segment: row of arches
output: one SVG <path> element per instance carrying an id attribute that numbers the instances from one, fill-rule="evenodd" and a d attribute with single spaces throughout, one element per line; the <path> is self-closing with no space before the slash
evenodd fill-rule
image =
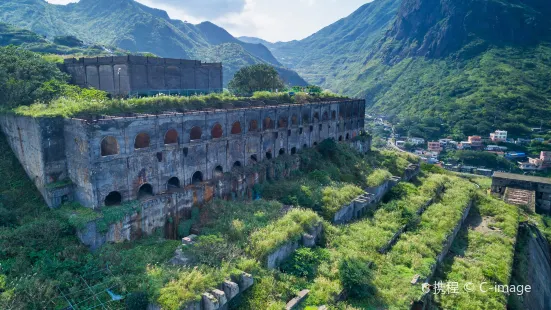
<path id="1" fill-rule="evenodd" d="M 117 191 L 110 192 L 105 198 L 104 201 L 105 206 L 112 206 L 121 204 L 123 200 L 122 195 Z M 138 191 L 137 196 L 138 199 L 143 199 L 149 197 L 154 196 L 154 191 L 151 184 L 146 183 L 141 185 Z M 172 177 L 167 181 L 166 190 L 169 192 L 181 188 L 180 180 L 176 177 Z M 191 184 L 197 184 L 203 182 L 204 180 L 203 172 L 197 171 L 191 176 Z M 213 178 L 217 179 L 222 177 L 224 173 L 224 169 L 220 164 L 213 169 Z M 232 166 L 232 170 L 243 166 L 240 161 L 235 161 Z M 349 140 L 350 138 L 349 132 L 344 137 L 339 135 L 338 141 Z M 268 160 L 273 158 L 272 151 L 271 149 L 266 152 L 265 157 Z M 258 158 L 256 154 L 252 154 L 250 158 L 252 162 L 258 162 Z M 280 156 L 286 154 L 286 148 L 280 148 L 278 152 Z M 289 154 L 293 155 L 297 153 L 297 147 L 292 147 Z M 317 146 L 318 142 L 314 142 L 312 146 Z M 308 144 L 304 144 L 302 148 L 307 148 Z"/>
<path id="2" fill-rule="evenodd" d="M 116 138 L 112 136 L 106 136 L 101 143 L 101 156 L 107 156 L 119 154 L 120 151 L 118 142 Z M 151 141 L 150 136 L 146 133 L 142 132 L 135 137 L 134 144 L 134 149 L 141 149 L 150 147 Z M 164 140 L 164 145 L 178 144 L 179 140 L 177 129 L 170 129 L 165 133 Z M 189 137 L 191 141 L 197 141 L 202 139 L 202 129 L 198 125 L 191 128 Z M 211 130 L 211 137 L 215 139 L 223 137 L 223 128 L 220 123 L 216 123 Z M 269 117 L 265 117 L 262 124 L 262 129 L 265 130 L 275 129 L 275 122 Z M 242 134 L 242 128 L 241 123 L 239 121 L 232 123 L 231 135 Z M 249 131 L 255 132 L 260 130 L 257 120 L 251 120 L 249 123 Z M 288 128 L 288 121 L 287 117 L 280 117 L 278 123 L 278 128 Z M 291 116 L 291 125 L 296 126 L 298 125 L 298 119 L 296 115 Z M 327 111 L 323 112 L 322 120 L 324 121 L 328 120 L 329 116 Z M 309 115 L 303 115 L 303 123 L 309 123 Z M 313 117 L 315 122 L 319 122 L 319 114 L 316 112 Z M 336 119 L 336 112 L 332 110 L 332 119 Z"/>

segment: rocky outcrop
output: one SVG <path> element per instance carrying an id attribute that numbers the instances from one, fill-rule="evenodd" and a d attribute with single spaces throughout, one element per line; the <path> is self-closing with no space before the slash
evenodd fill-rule
<path id="1" fill-rule="evenodd" d="M 485 48 L 488 44 L 497 45 L 513 45 L 524 46 L 536 44 L 543 38 L 548 38 L 551 28 L 551 2 L 544 0 L 530 0 L 526 1 L 514 0 L 499 1 L 479 0 L 404 0 L 398 12 L 398 17 L 382 41 L 382 53 L 387 61 L 397 58 L 402 59 L 409 56 L 424 56 L 434 58 L 444 57 L 460 50 L 469 44 L 473 47 Z"/>

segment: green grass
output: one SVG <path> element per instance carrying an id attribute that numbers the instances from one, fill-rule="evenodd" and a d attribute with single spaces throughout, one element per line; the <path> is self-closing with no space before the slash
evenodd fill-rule
<path id="1" fill-rule="evenodd" d="M 227 237 L 229 240 L 243 244 L 248 242 L 247 238 L 252 231 L 263 227 L 281 215 L 283 204 L 273 201 L 258 200 L 250 202 L 232 202 L 217 200 L 204 207 L 201 211 L 201 217 L 202 221 L 200 225 L 201 235 L 215 235 Z"/>
<path id="2" fill-rule="evenodd" d="M 64 97 L 56 99 L 49 103 L 36 103 L 29 106 L 20 106 L 13 111 L 18 115 L 37 117 L 71 117 L 93 115 L 116 115 L 128 113 L 160 113 L 170 111 L 176 111 L 183 112 L 193 110 L 198 110 L 216 108 L 223 109 L 266 105 L 259 99 L 264 99 L 265 95 L 261 94 L 256 94 L 257 98 L 247 98 L 237 97 L 227 93 L 220 94 L 198 95 L 187 97 L 162 95 L 151 97 L 124 99 L 114 99 L 92 100 L 69 98 Z M 326 93 L 315 95 L 303 94 L 299 96 L 291 96 L 287 93 L 275 93 L 268 96 L 271 104 L 288 104 L 323 101 L 339 98 L 344 98 Z"/>
<path id="3" fill-rule="evenodd" d="M 250 244 L 248 251 L 252 256 L 262 261 L 266 256 L 270 254 L 278 247 L 290 241 L 297 240 L 301 237 L 303 233 L 307 232 L 321 222 L 321 218 L 314 212 L 310 210 L 297 209 L 293 209 L 280 219 L 254 232 L 250 236 Z"/>
<path id="4" fill-rule="evenodd" d="M 323 214 L 325 218 L 331 218 L 344 206 L 349 204 L 356 198 L 365 192 L 357 186 L 353 185 L 345 185 L 340 187 L 332 186 L 325 187 L 322 191 L 322 206 Z"/>
<path id="5" fill-rule="evenodd" d="M 377 169 L 370 174 L 369 174 L 366 181 L 366 185 L 369 187 L 376 187 L 381 185 L 392 177 L 392 174 L 386 170 L 382 169 Z"/>
<path id="6" fill-rule="evenodd" d="M 447 239 L 458 224 L 465 209 L 473 198 L 475 187 L 467 181 L 457 178 L 451 178 L 451 182 L 439 202 L 430 206 L 423 214 L 419 223 L 414 229 L 403 234 L 400 239 L 382 260 L 376 264 L 378 265 L 374 282 L 377 289 L 377 303 L 393 309 L 403 308 L 408 306 L 411 302 L 419 299 L 422 294 L 420 284 L 414 285 L 409 284 L 415 274 L 419 274 L 422 280 L 430 275 L 431 269 L 436 263 L 436 259 L 442 250 Z"/>
<path id="7" fill-rule="evenodd" d="M 505 285 L 509 285 L 512 269 L 519 218 L 518 207 L 507 204 L 490 196 L 479 194 L 470 216 L 472 218 L 487 221 L 489 228 L 494 229 L 486 231 L 473 229 L 465 225 L 454 242 L 451 251 L 439 269 L 439 276 L 434 279 L 437 281 L 464 283 L 471 282 L 477 287 L 483 282 Z M 506 308 L 507 304 L 507 295 L 493 291 L 483 292 L 477 290 L 468 294 L 435 295 L 434 296 L 441 309 L 453 309 L 460 305 L 462 309 L 472 309 L 489 308 L 493 309 Z"/>

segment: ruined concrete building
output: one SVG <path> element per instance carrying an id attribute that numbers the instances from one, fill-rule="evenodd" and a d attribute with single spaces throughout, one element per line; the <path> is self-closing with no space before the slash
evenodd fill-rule
<path id="1" fill-rule="evenodd" d="M 503 196 L 504 200 L 512 204 L 521 205 L 525 205 L 538 212 L 544 214 L 551 214 L 551 179 L 547 178 L 500 172 L 494 172 L 492 179 L 491 192 Z"/>
<path id="2" fill-rule="evenodd" d="M 187 95 L 195 93 L 206 93 L 222 91 L 223 85 L 222 63 L 204 63 L 194 60 L 174 59 L 137 56 L 115 56 L 110 57 L 82 58 L 78 59 L 72 58 L 64 60 L 64 68 L 72 77 L 72 83 L 82 87 L 91 87 L 105 91 L 113 95 L 145 95 L 156 94 L 160 92 L 166 93 Z"/>
<path id="3" fill-rule="evenodd" d="M 91 120 L 72 118 L 37 118 L 7 115 L 2 116 L 0 122 L 11 146 L 29 176 L 40 190 L 49 206 L 56 207 L 66 200 L 74 200 L 87 207 L 98 208 L 140 198 L 144 195 L 153 195 L 214 178 L 237 167 L 244 167 L 285 154 L 294 154 L 300 149 L 313 146 L 327 138 L 344 141 L 354 138 L 363 130 L 365 102 L 361 100 L 342 100 L 335 102 L 328 102 L 203 111 L 154 115 L 137 115 L 125 117 L 105 117 Z"/>
<path id="4" fill-rule="evenodd" d="M 0 125 L 18 159 L 50 207 L 57 207 L 65 202 L 76 201 L 85 207 L 100 210 L 104 207 L 131 202 L 135 211 L 109 226 L 107 231 L 98 228 L 95 222 L 90 222 L 78 235 L 82 242 L 92 248 L 97 248 L 106 242 L 133 240 L 164 226 L 166 236 L 175 237 L 180 220 L 190 219 L 192 207 L 205 203 L 215 197 L 227 199 L 252 196 L 253 186 L 267 179 L 285 177 L 298 168 L 298 157 L 288 157 L 282 170 L 273 159 L 286 154 L 295 154 L 301 149 L 311 147 L 329 138 L 351 144 L 362 152 L 369 151 L 371 139 L 354 139 L 363 132 L 365 100 L 334 99 L 335 101 L 298 104 L 277 104 L 252 107 L 152 114 L 135 114 L 120 116 L 89 116 L 78 118 L 64 118 L 60 117 L 40 118 L 4 114 L 0 116 Z M 130 66 L 128 80 L 131 88 L 137 77 L 132 75 L 134 71 Z M 86 68 L 86 78 L 94 75 Z M 129 63 L 133 63 L 133 58 L 129 57 Z M 81 64 L 90 63 L 85 59 Z"/>

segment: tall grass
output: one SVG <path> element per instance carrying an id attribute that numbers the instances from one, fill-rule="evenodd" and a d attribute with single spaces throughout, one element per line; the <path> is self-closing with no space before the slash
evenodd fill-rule
<path id="1" fill-rule="evenodd" d="M 248 251 L 251 255 L 260 260 L 264 259 L 268 255 L 273 252 L 276 248 L 285 243 L 294 240 L 298 240 L 303 234 L 311 229 L 316 225 L 321 222 L 321 218 L 314 212 L 310 210 L 298 209 L 293 209 L 280 219 L 254 232 L 250 236 L 250 245 Z"/>
<path id="2" fill-rule="evenodd" d="M 194 110 L 215 109 L 223 109 L 280 104 L 290 104 L 322 101 L 345 97 L 326 95 L 315 95 L 303 94 L 299 97 L 291 96 L 287 93 L 277 93 L 263 92 L 255 93 L 252 98 L 234 96 L 228 92 L 217 94 L 182 96 L 159 95 L 152 97 L 121 99 L 105 99 L 89 100 L 78 98 L 62 97 L 47 103 L 36 103 L 29 106 L 21 106 L 13 110 L 16 114 L 35 117 L 70 117 L 94 115 L 118 115 L 128 113 L 147 113 L 156 114 L 169 111 L 185 112 Z M 269 100 L 269 102 L 262 101 Z"/>

